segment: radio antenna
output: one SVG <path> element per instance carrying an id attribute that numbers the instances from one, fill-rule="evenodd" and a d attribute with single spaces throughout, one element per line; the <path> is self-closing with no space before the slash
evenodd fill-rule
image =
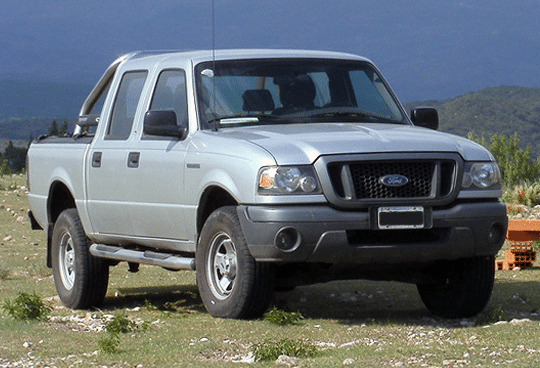
<path id="1" fill-rule="evenodd" d="M 215 66 L 215 0 L 212 0 L 212 12 L 211 10 L 212 18 L 212 64 L 213 78 L 215 78 L 215 71 L 216 73 Z M 218 132 L 218 125 L 216 117 L 215 119 L 216 96 L 215 79 L 212 79 L 212 102 L 213 126 L 213 130 Z"/>
<path id="2" fill-rule="evenodd" d="M 212 0 L 212 42 L 212 52 L 213 62 L 215 62 L 215 0 Z"/>

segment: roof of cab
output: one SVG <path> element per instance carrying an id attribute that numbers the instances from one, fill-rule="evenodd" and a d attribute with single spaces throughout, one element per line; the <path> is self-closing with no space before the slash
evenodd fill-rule
<path id="1" fill-rule="evenodd" d="M 370 60 L 353 54 L 329 51 L 302 50 L 286 49 L 219 49 L 214 51 L 210 50 L 190 51 L 138 51 L 127 54 L 121 57 L 122 61 L 134 60 L 143 58 L 154 59 L 154 61 L 175 58 L 192 60 L 194 64 L 215 60 L 246 59 L 279 58 L 315 58 L 344 59 L 366 61 Z"/>

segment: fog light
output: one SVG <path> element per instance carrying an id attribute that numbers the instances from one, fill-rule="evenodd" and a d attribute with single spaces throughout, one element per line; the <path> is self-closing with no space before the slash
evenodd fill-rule
<path id="1" fill-rule="evenodd" d="M 488 235 L 488 241 L 490 245 L 496 245 L 504 241 L 505 236 L 506 236 L 505 232 L 504 227 L 501 223 L 494 223 L 491 227 L 491 228 Z"/>
<path id="2" fill-rule="evenodd" d="M 296 229 L 291 227 L 286 227 L 288 228 L 283 228 L 279 230 L 275 237 L 274 243 L 277 248 L 284 252 L 291 252 L 295 250 L 300 244 L 301 240 L 301 235 Z"/>

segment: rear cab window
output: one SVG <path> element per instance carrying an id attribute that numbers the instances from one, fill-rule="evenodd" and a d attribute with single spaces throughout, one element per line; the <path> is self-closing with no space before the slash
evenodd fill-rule
<path id="1" fill-rule="evenodd" d="M 112 116 L 104 139 L 121 140 L 127 140 L 131 132 L 133 126 L 135 115 L 141 96 L 142 91 L 148 74 L 148 71 L 130 71 L 125 73 L 122 77 L 112 111 Z"/>

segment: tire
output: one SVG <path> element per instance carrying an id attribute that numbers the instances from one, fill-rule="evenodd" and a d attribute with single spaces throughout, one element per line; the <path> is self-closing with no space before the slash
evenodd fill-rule
<path id="1" fill-rule="evenodd" d="M 267 309 L 271 300 L 274 289 L 275 276 L 273 264 L 267 263 L 259 263 L 254 260 L 249 251 L 243 234 L 235 207 L 231 206 L 218 209 L 211 214 L 204 225 L 201 233 L 196 255 L 196 267 L 197 283 L 201 298 L 207 311 L 214 317 L 237 319 L 248 319 L 260 317 Z"/>
<path id="2" fill-rule="evenodd" d="M 76 209 L 67 209 L 60 214 L 54 226 L 51 247 L 53 276 L 57 292 L 62 302 L 67 306 L 73 309 L 85 309 L 99 306 L 103 301 L 108 288 L 109 269 L 107 261 L 93 256 L 89 253 L 88 241 Z"/>
<path id="3" fill-rule="evenodd" d="M 467 318 L 475 316 L 482 311 L 487 304 L 491 296 L 494 282 L 495 266 L 494 256 L 488 256 L 486 257 L 476 257 L 447 262 L 444 266 L 438 265 L 437 269 L 433 269 L 430 275 L 441 279 L 441 282 L 430 284 L 418 284 L 417 287 L 421 298 L 426 307 L 435 315 L 447 318 Z"/>

